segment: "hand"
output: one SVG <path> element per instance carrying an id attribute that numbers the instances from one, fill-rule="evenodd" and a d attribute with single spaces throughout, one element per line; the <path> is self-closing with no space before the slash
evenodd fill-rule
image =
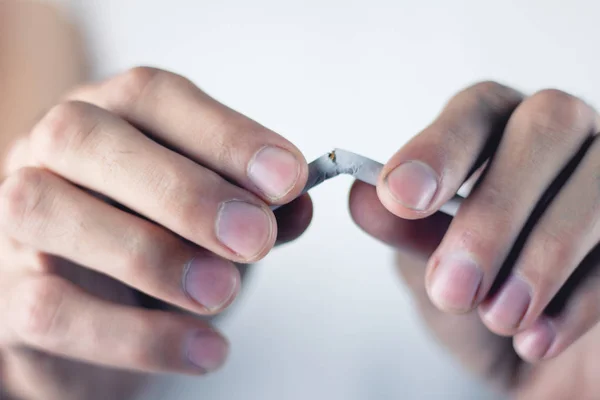
<path id="1" fill-rule="evenodd" d="M 128 382 L 115 382 L 123 374 L 110 368 L 140 372 L 173 372 L 200 374 L 216 369 L 225 361 L 229 343 L 202 319 L 182 313 L 142 309 L 137 291 L 196 315 L 211 316 L 223 311 L 234 299 L 240 288 L 240 274 L 234 263 L 253 263 L 264 257 L 275 244 L 295 239 L 309 225 L 312 209 L 310 199 L 304 195 L 273 214 L 268 205 L 287 203 L 300 194 L 307 176 L 307 164 L 298 150 L 287 140 L 210 98 L 186 79 L 168 72 L 149 68 L 137 68 L 102 83 L 81 87 L 50 110 L 24 139 L 15 144 L 7 161 L 7 177 L 0 187 L 0 218 L 2 250 L 0 254 L 0 367 L 4 384 L 23 398 L 76 398 L 87 389 L 101 398 L 113 398 L 109 386 L 128 386 Z M 74 370 L 87 376 L 71 375 Z"/>
<path id="2" fill-rule="evenodd" d="M 528 97 L 497 83 L 484 82 L 470 87 L 455 95 L 437 119 L 392 157 L 385 167 L 376 190 L 358 182 L 353 188 L 350 201 L 353 218 L 365 231 L 399 250 L 399 270 L 414 293 L 423 316 L 438 337 L 470 368 L 526 398 L 587 398 L 600 392 L 596 365 L 600 352 L 600 283 L 598 279 L 600 228 L 600 143 L 594 135 L 599 131 L 597 113 L 582 100 L 557 90 L 545 90 Z M 464 182 L 470 193 L 454 219 L 435 211 L 458 191 Z"/>

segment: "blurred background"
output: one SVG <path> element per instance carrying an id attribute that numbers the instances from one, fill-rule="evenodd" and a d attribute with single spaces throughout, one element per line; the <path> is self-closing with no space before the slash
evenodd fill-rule
<path id="1" fill-rule="evenodd" d="M 600 106 L 600 59 L 596 44 L 600 33 L 596 18 L 599 7 L 596 1 L 531 0 L 522 2 L 372 0 L 368 1 L 314 0 L 296 1 L 256 0 L 184 1 L 84 0 L 66 2 L 84 32 L 94 78 L 103 78 L 140 64 L 160 67 L 185 75 L 217 99 L 287 137 L 301 149 L 309 161 L 338 146 L 383 161 L 432 120 L 450 96 L 463 87 L 480 80 L 494 79 L 528 92 L 556 86 Z M 480 399 L 495 398 L 459 367 L 431 338 L 411 306 L 411 299 L 393 271 L 392 251 L 363 234 L 350 220 L 346 199 L 351 180 L 342 176 L 314 190 L 315 218 L 308 232 L 295 243 L 276 249 L 254 268 L 239 299 L 218 324 L 231 340 L 233 354 L 223 370 L 206 378 L 163 376 L 147 387 L 142 399 L 330 399 Z"/>

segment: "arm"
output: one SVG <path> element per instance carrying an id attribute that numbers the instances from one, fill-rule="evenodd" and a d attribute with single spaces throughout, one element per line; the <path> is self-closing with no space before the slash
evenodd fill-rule
<path id="1" fill-rule="evenodd" d="M 4 160 L 11 145 L 20 135 L 28 131 L 44 110 L 56 101 L 64 92 L 82 79 L 85 73 L 84 56 L 75 26 L 69 20 L 65 9 L 57 2 L 15 1 L 10 0 L 0 2 L 0 122 L 0 157 Z"/>

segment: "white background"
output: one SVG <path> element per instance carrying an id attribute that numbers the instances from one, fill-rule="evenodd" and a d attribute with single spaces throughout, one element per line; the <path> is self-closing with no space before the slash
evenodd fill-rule
<path id="1" fill-rule="evenodd" d="M 453 93 L 476 80 L 495 79 L 529 92 L 546 87 L 557 87 L 584 97 L 593 104 L 600 105 L 598 2 L 592 1 L 434 1 L 382 0 L 368 1 L 330 0 L 312 1 L 240 0 L 165 1 L 101 0 L 77 3 L 86 28 L 97 78 L 140 64 L 162 67 L 186 75 L 213 96 L 284 135 L 297 145 L 310 160 L 335 147 L 347 148 L 383 161 L 429 122 Z M 429 337 L 412 309 L 408 294 L 392 272 L 391 252 L 355 228 L 348 215 L 346 199 L 350 181 L 342 177 L 314 190 L 315 216 L 310 230 L 297 242 L 272 252 L 255 270 L 239 300 L 220 326 L 232 341 L 232 355 L 224 370 L 207 378 L 170 378 L 148 388 L 145 399 L 331 399 L 475 399 L 490 398 Z"/>

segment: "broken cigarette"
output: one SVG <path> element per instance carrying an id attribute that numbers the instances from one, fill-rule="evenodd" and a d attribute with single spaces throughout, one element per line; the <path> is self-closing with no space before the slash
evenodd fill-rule
<path id="1" fill-rule="evenodd" d="M 375 186 L 376 185 L 383 166 L 381 163 L 355 153 L 340 149 L 336 149 L 331 152 L 324 155 L 309 163 L 309 173 L 307 182 L 302 192 L 302 195 L 325 181 L 340 175 L 349 175 L 361 181 Z M 441 207 L 440 211 L 452 216 L 455 215 L 463 199 L 461 196 L 457 195 Z M 272 206 L 272 211 L 280 207 L 280 206 Z"/>

